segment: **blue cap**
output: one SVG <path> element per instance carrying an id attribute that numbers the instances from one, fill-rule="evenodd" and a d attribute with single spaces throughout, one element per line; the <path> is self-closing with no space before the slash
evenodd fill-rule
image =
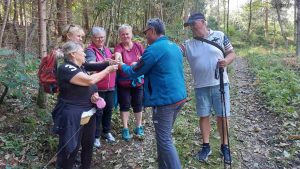
<path id="1" fill-rule="evenodd" d="M 201 13 L 195 13 L 193 14 L 192 14 L 184 24 L 184 27 L 190 26 L 192 24 L 197 20 L 200 19 L 206 20 L 204 15 Z"/>

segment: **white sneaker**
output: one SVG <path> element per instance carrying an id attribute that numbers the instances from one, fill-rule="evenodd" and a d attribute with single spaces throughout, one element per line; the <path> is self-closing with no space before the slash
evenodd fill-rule
<path id="1" fill-rule="evenodd" d="M 103 133 L 102 137 L 103 137 L 107 140 L 105 141 L 111 142 L 115 142 L 115 139 L 111 133 L 110 132 L 108 133 Z"/>
<path id="2" fill-rule="evenodd" d="M 97 148 L 100 148 L 101 147 L 101 143 L 99 138 L 96 138 L 94 142 L 94 146 Z"/>

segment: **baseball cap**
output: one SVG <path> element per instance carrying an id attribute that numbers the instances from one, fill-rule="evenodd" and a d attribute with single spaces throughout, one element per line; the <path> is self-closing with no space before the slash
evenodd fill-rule
<path id="1" fill-rule="evenodd" d="M 201 13 L 195 13 L 193 14 L 192 14 L 184 24 L 184 27 L 190 26 L 195 21 L 199 19 L 201 19 L 206 20 L 204 15 Z"/>

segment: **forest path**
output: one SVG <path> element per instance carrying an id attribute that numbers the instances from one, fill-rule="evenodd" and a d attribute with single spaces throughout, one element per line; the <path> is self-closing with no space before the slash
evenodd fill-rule
<path id="1" fill-rule="evenodd" d="M 238 156 L 237 164 L 238 168 L 245 169 L 267 169 L 284 168 L 288 165 L 288 168 L 300 168 L 299 153 L 294 160 L 289 160 L 288 148 L 293 143 L 286 139 L 285 126 L 289 125 L 283 121 L 287 119 L 281 118 L 266 108 L 256 86 L 257 82 L 250 72 L 246 59 L 242 57 L 238 57 L 233 63 L 233 70 L 230 72 L 231 76 L 231 92 L 232 114 L 231 129 L 233 136 L 232 138 L 235 142 L 236 155 Z"/>

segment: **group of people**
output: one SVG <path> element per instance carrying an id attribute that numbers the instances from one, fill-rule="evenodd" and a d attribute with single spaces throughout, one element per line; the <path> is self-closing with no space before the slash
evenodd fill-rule
<path id="1" fill-rule="evenodd" d="M 135 119 L 135 127 L 133 131 L 137 137 L 144 137 L 144 127 L 142 123 L 142 113 L 143 107 L 152 107 L 153 113 L 153 120 L 157 145 L 158 168 L 163 169 L 181 169 L 181 163 L 172 139 L 172 129 L 178 113 L 186 101 L 187 96 L 184 78 L 183 61 L 185 55 L 189 62 L 193 75 L 196 100 L 196 111 L 200 118 L 199 123 L 203 139 L 203 145 L 196 158 L 201 161 L 206 161 L 211 153 L 209 142 L 210 126 L 209 120 L 211 106 L 217 114 L 218 130 L 222 138 L 227 137 L 227 133 L 221 126 L 230 114 L 229 87 L 228 77 L 226 71 L 226 66 L 232 62 L 235 56 L 232 46 L 226 36 L 221 31 L 213 31 L 208 28 L 204 15 L 200 13 L 192 14 L 184 25 L 190 27 L 194 37 L 201 37 L 218 43 L 225 51 L 226 57 L 216 48 L 195 39 L 188 40 L 184 43 L 182 49 L 165 35 L 165 26 L 162 20 L 155 18 L 149 19 L 143 32 L 147 41 L 148 47 L 144 49 L 141 43 L 132 41 L 132 27 L 126 24 L 120 26 L 118 31 L 120 43 L 116 45 L 113 53 L 105 46 L 106 36 L 105 28 L 99 27 L 92 27 L 92 33 L 91 42 L 84 52 L 82 41 L 85 32 L 79 25 L 67 25 L 62 34 L 64 44 L 60 47 L 64 54 L 64 62 L 58 67 L 57 76 L 60 91 L 57 103 L 52 113 L 54 122 L 54 130 L 59 136 L 59 141 L 56 164 L 57 168 L 73 168 L 76 156 L 81 146 L 81 168 L 90 168 L 92 157 L 93 146 L 100 147 L 100 135 L 109 142 L 114 142 L 115 138 L 111 131 L 111 123 L 114 104 L 114 93 L 116 89 L 123 127 L 121 132 L 122 138 L 126 141 L 130 141 L 132 137 L 128 124 L 130 107 L 132 107 Z M 217 63 L 220 68 L 225 68 L 224 75 L 225 88 L 226 116 L 224 117 L 223 107 L 220 101 L 220 93 L 218 89 L 219 82 L 214 76 Z M 221 152 L 226 162 L 231 164 L 231 158 L 226 139 L 222 139 Z M 102 97 L 107 105 L 103 108 L 97 108 L 97 103 Z"/>

